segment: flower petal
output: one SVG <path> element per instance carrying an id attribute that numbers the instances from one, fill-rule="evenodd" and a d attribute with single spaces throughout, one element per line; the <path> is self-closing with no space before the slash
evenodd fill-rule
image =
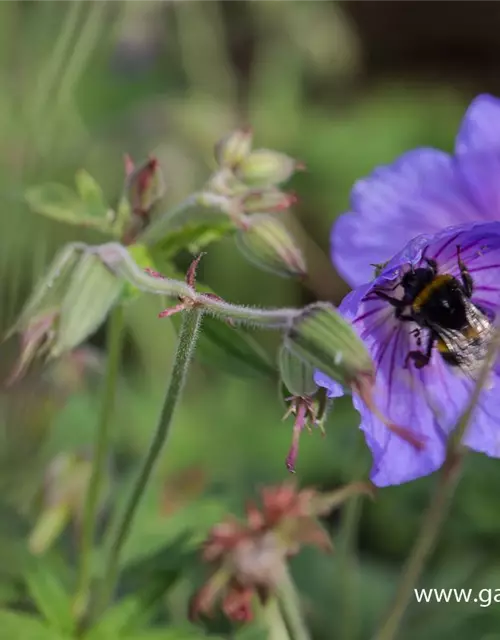
<path id="1" fill-rule="evenodd" d="M 358 285 L 373 278 L 373 264 L 383 263 L 410 240 L 419 234 L 436 232 L 448 226 L 480 219 L 480 215 L 468 196 L 454 161 L 448 154 L 434 149 L 422 148 L 404 154 L 393 164 L 376 170 L 371 176 L 356 183 L 352 192 L 351 203 L 351 212 L 340 217 L 332 229 L 331 241 L 333 261 L 339 272 L 351 285 Z"/>
<path id="2" fill-rule="evenodd" d="M 500 100 L 488 94 L 481 94 L 472 101 L 462 121 L 456 140 L 456 151 L 457 155 L 461 155 L 471 152 L 480 152 L 496 150 L 500 151 Z"/>
<path id="3" fill-rule="evenodd" d="M 371 478 L 377 486 L 399 484 L 429 474 L 440 467 L 445 457 L 447 440 L 467 404 L 474 382 L 459 370 L 448 365 L 434 347 L 428 365 L 418 369 L 408 358 L 408 352 L 417 350 L 425 353 L 430 333 L 415 323 L 399 321 L 395 316 L 394 307 L 374 292 L 376 288 L 397 299 L 401 299 L 402 291 L 398 284 L 408 265 L 420 266 L 424 257 L 435 259 L 440 273 L 448 273 L 460 278 L 458 245 L 460 248 L 460 258 L 469 269 L 474 281 L 475 291 L 472 300 L 483 307 L 488 306 L 494 315 L 500 308 L 500 221 L 481 224 L 464 224 L 441 231 L 433 236 L 423 234 L 409 242 L 406 247 L 392 258 L 374 282 L 360 287 L 347 296 L 340 306 L 340 311 L 351 321 L 371 353 L 377 371 L 374 395 L 378 409 L 387 419 L 424 439 L 425 449 L 420 451 L 389 430 L 384 422 L 370 411 L 358 396 L 354 396 L 353 403 L 361 415 L 361 426 L 374 459 Z M 484 392 L 465 439 L 466 444 L 475 450 L 500 457 L 500 435 L 496 426 L 500 421 L 500 378 L 492 373 L 492 390 Z M 328 380 L 318 374 L 316 381 L 335 392 Z"/>
<path id="4" fill-rule="evenodd" d="M 444 459 L 447 436 L 466 398 L 465 393 L 461 399 L 461 403 L 456 405 L 453 412 L 446 412 L 444 424 L 426 390 L 431 380 L 438 398 L 447 397 L 448 392 L 455 398 L 456 390 L 444 392 L 448 386 L 453 386 L 453 375 L 449 372 L 437 383 L 432 366 L 419 370 L 407 363 L 408 352 L 418 349 L 415 336 L 411 335 L 407 324 L 396 320 L 392 308 L 381 300 L 379 318 L 375 321 L 373 316 L 356 324 L 361 335 L 366 340 L 375 362 L 377 372 L 375 394 L 378 409 L 394 423 L 413 432 L 423 440 L 424 450 L 419 450 L 390 431 L 384 423 L 370 411 L 358 397 L 353 398 L 354 405 L 361 415 L 360 427 L 364 432 L 374 460 L 371 476 L 372 482 L 378 486 L 403 483 L 428 474 L 439 468 Z M 362 318 L 367 313 L 362 304 L 358 318 Z M 441 360 L 437 352 L 432 358 Z"/>
<path id="5" fill-rule="evenodd" d="M 457 156 L 457 166 L 462 176 L 462 181 L 477 209 L 476 217 L 478 221 L 500 219 L 500 186 L 498 178 L 500 170 L 500 146 L 498 148 L 481 152 L 470 152 Z"/>
<path id="6" fill-rule="evenodd" d="M 484 93 L 473 100 L 464 117 L 457 137 L 456 144 L 457 167 L 461 174 L 463 182 L 468 191 L 470 197 L 476 204 L 478 211 L 478 219 L 489 220 L 500 219 L 500 187 L 498 177 L 500 169 L 500 100 Z"/>
<path id="7" fill-rule="evenodd" d="M 500 377 L 497 375 L 493 375 L 491 388 L 482 393 L 479 404 L 474 413 L 472 421 L 470 426 L 464 437 L 464 443 L 473 450 L 484 453 L 492 457 L 500 458 L 500 430 L 497 428 L 500 423 Z"/>

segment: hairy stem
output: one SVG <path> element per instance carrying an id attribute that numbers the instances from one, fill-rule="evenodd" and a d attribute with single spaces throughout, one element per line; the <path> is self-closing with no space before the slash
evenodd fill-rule
<path id="1" fill-rule="evenodd" d="M 115 533 L 111 538 L 111 543 L 105 571 L 102 589 L 98 603 L 98 613 L 104 610 L 113 594 L 117 577 L 121 550 L 129 535 L 137 509 L 168 436 L 174 412 L 180 397 L 196 342 L 201 318 L 201 310 L 194 309 L 184 312 L 183 320 L 178 340 L 170 381 L 165 396 L 158 425 L 133 487 L 132 492 L 126 505 L 125 511 L 119 522 Z"/>
<path id="2" fill-rule="evenodd" d="M 106 244 L 88 248 L 88 252 L 97 253 L 104 264 L 118 276 L 125 279 L 138 289 L 149 293 L 176 298 L 183 297 L 212 315 L 238 323 L 272 329 L 284 329 L 289 328 L 293 320 L 301 313 L 302 309 L 263 309 L 230 304 L 222 300 L 197 292 L 185 282 L 168 278 L 158 277 L 149 274 L 137 265 L 125 247 L 118 243 L 111 242 Z"/>
<path id="3" fill-rule="evenodd" d="M 400 627 L 403 617 L 412 597 L 413 591 L 419 581 L 428 559 L 434 548 L 443 523 L 449 510 L 452 498 L 460 476 L 463 451 L 461 442 L 471 421 L 475 409 L 478 403 L 481 393 L 486 385 L 500 345 L 500 329 L 496 333 L 492 340 L 467 406 L 448 442 L 448 449 L 446 459 L 441 470 L 437 486 L 423 519 L 419 534 L 405 565 L 396 595 L 387 615 L 380 628 L 374 636 L 374 640 L 394 640 Z"/>
<path id="4" fill-rule="evenodd" d="M 121 305 L 117 305 L 112 312 L 108 328 L 107 343 L 107 366 L 104 385 L 104 393 L 94 447 L 92 473 L 86 498 L 82 528 L 78 585 L 74 603 L 74 613 L 77 618 L 81 618 L 85 613 L 88 605 L 92 575 L 91 569 L 92 559 L 92 551 L 100 494 L 105 473 L 109 448 L 110 434 L 117 384 L 122 342 L 123 318 L 123 309 Z"/>

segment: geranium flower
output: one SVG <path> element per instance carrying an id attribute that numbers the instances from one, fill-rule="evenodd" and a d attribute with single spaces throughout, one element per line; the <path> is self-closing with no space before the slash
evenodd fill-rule
<path id="1" fill-rule="evenodd" d="M 379 294 L 401 300 L 403 293 L 402 278 L 411 268 L 427 267 L 429 258 L 437 263 L 438 272 L 461 278 L 457 252 L 473 278 L 474 287 L 471 300 L 493 321 L 500 311 L 500 221 L 481 224 L 466 224 L 450 228 L 433 235 L 421 235 L 409 242 L 404 249 L 390 260 L 373 282 L 361 286 L 346 296 L 339 309 L 351 322 L 368 347 L 376 367 L 374 397 L 381 412 L 391 421 L 409 429 L 423 440 L 424 446 L 418 449 L 391 432 L 365 405 L 358 396 L 353 396 L 354 407 L 361 413 L 361 426 L 374 459 L 371 480 L 379 486 L 403 483 L 428 474 L 439 468 L 444 461 L 448 437 L 465 407 L 473 385 L 472 376 L 466 375 L 457 367 L 447 364 L 434 345 L 429 363 L 424 366 L 408 355 L 412 351 L 425 352 L 430 332 L 414 323 L 396 318 L 394 306 Z M 489 388 L 483 391 L 463 443 L 474 450 L 500 458 L 500 379 L 496 372 L 492 372 Z M 328 389 L 331 395 L 339 395 L 339 386 L 321 373 L 315 375 L 316 383 Z"/>
<path id="2" fill-rule="evenodd" d="M 378 168 L 368 177 L 355 183 L 351 196 L 351 211 L 341 216 L 333 226 L 331 240 L 333 262 L 344 279 L 354 287 L 367 282 L 374 276 L 373 264 L 384 263 L 414 237 L 423 233 L 434 233 L 450 226 L 470 222 L 486 222 L 500 219 L 500 100 L 488 95 L 480 95 L 471 104 L 465 115 L 457 136 L 454 155 L 430 148 L 419 148 L 403 155 L 391 165 Z"/>

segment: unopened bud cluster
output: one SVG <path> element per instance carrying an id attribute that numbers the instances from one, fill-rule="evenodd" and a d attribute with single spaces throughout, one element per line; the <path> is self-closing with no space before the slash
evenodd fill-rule
<path id="1" fill-rule="evenodd" d="M 215 156 L 219 169 L 212 177 L 207 186 L 208 191 L 224 199 L 223 207 L 228 213 L 237 228 L 237 245 L 245 256 L 251 261 L 262 268 L 282 276 L 303 276 L 306 272 L 304 257 L 293 236 L 283 222 L 273 214 L 287 209 L 297 201 L 293 194 L 282 192 L 279 186 L 291 178 L 303 165 L 287 155 L 273 150 L 252 148 L 253 136 L 250 129 L 241 129 L 233 132 L 221 140 L 215 147 Z"/>

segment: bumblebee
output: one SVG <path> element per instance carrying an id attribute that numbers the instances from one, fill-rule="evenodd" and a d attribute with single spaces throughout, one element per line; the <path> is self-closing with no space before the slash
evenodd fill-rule
<path id="1" fill-rule="evenodd" d="M 395 317 L 402 321 L 415 323 L 418 327 L 412 332 L 416 337 L 417 346 L 422 346 L 421 329 L 427 330 L 428 340 L 424 351 L 414 349 L 407 354 L 406 365 L 411 359 L 418 370 L 429 364 L 435 344 L 442 358 L 450 365 L 473 377 L 486 355 L 488 345 L 493 333 L 493 327 L 486 313 L 478 306 L 471 302 L 474 286 L 473 278 L 460 256 L 460 247 L 457 245 L 457 260 L 460 273 L 460 279 L 448 274 L 439 274 L 437 261 L 425 258 L 425 266 L 409 270 L 395 288 L 402 286 L 404 296 L 400 299 L 395 298 L 380 290 L 373 292 L 380 298 L 390 303 L 395 309 Z"/>

